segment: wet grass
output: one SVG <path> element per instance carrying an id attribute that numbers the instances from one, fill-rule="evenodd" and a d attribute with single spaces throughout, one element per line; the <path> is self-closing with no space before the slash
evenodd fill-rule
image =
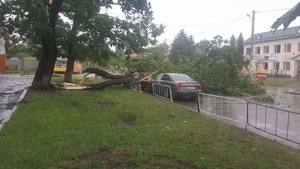
<path id="1" fill-rule="evenodd" d="M 20 103 L 19 107 L 10 120 L 0 132 L 0 169 L 38 169 L 42 168 L 55 169 L 67 168 L 71 169 L 106 168 L 110 169 L 121 168 L 147 168 L 151 169 L 156 168 L 198 168 L 241 168 L 248 169 L 259 168 L 298 169 L 300 165 L 300 151 L 261 137 L 249 132 L 184 109 L 178 105 L 163 101 L 146 94 L 120 88 L 108 89 L 98 91 L 91 91 L 87 90 L 75 91 L 54 90 L 41 92 L 35 91 L 29 91 L 24 100 Z"/>
<path id="2" fill-rule="evenodd" d="M 264 85 L 267 86 L 283 86 L 296 85 L 300 85 L 300 79 L 293 78 L 287 77 L 270 77 L 265 80 L 264 81 Z"/>

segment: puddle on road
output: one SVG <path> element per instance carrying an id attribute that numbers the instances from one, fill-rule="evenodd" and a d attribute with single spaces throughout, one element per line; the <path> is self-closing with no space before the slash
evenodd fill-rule
<path id="1" fill-rule="evenodd" d="M 283 108 L 287 108 L 292 111 L 299 112 L 300 114 L 300 86 L 296 85 L 292 85 L 294 86 L 282 87 L 273 87 L 269 86 L 265 87 L 268 95 L 272 96 L 275 100 L 275 105 L 280 107 Z"/>

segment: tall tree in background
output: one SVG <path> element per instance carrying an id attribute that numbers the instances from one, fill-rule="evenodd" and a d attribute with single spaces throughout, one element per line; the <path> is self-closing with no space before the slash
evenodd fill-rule
<path id="1" fill-rule="evenodd" d="M 69 26 L 65 27 L 61 27 L 61 31 L 66 31 L 65 36 L 58 37 L 61 43 L 62 50 L 66 51 L 67 61 L 67 67 L 64 79 L 65 82 L 71 82 L 74 66 L 74 60 L 81 58 L 82 61 L 84 56 L 97 56 L 109 51 L 109 47 L 106 48 L 105 38 L 111 33 L 113 22 L 108 16 L 99 14 L 101 5 L 99 1 L 95 0 L 91 1 L 71 0 L 65 0 L 62 12 L 60 13 L 65 17 L 72 22 L 64 22 Z M 101 54 L 100 53 L 101 47 L 102 49 Z"/>
<path id="2" fill-rule="evenodd" d="M 223 46 L 228 44 L 228 40 L 226 39 L 222 39 L 224 38 L 220 35 L 217 35 L 212 38 L 214 39 L 210 41 L 211 45 L 212 48 L 214 49 L 218 49 L 223 47 Z"/>
<path id="3" fill-rule="evenodd" d="M 208 51 L 211 46 L 210 41 L 205 39 L 203 40 L 202 40 L 196 44 L 196 48 L 200 49 L 204 51 Z"/>
<path id="4" fill-rule="evenodd" d="M 190 61 L 190 57 L 195 53 L 195 44 L 194 40 L 192 36 L 188 37 L 184 30 L 180 30 L 180 31 L 175 38 L 172 44 L 171 43 L 170 60 L 173 62 L 179 64 L 183 62 L 188 62 Z"/>
<path id="5" fill-rule="evenodd" d="M 230 38 L 230 39 L 229 43 L 231 47 L 237 47 L 237 41 L 234 35 L 233 34 Z"/>
<path id="6" fill-rule="evenodd" d="M 238 50 L 239 54 L 243 55 L 244 45 L 243 46 L 244 40 L 242 33 L 240 33 L 238 37 L 237 42 Z"/>

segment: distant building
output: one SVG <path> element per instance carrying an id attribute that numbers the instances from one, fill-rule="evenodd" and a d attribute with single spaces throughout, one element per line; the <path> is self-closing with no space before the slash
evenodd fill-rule
<path id="1" fill-rule="evenodd" d="M 253 53 L 253 58 L 252 62 L 255 65 L 262 64 L 265 72 L 269 74 L 276 74 L 289 76 L 293 77 L 300 76 L 300 26 L 292 27 L 285 30 L 278 30 L 274 32 L 270 31 L 261 33 L 254 34 Z M 250 59 L 251 49 L 251 37 L 244 42 L 244 53 L 246 58 Z"/>
<path id="2" fill-rule="evenodd" d="M 67 66 L 67 58 L 58 57 L 56 60 L 55 66 L 54 68 L 54 72 L 57 73 L 62 73 L 66 72 Z M 74 63 L 73 73 L 81 73 L 82 71 L 82 66 L 81 61 L 80 63 L 77 59 Z"/>

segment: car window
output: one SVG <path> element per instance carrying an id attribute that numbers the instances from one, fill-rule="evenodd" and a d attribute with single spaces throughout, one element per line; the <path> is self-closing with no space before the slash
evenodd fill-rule
<path id="1" fill-rule="evenodd" d="M 164 74 L 158 74 L 160 75 L 156 76 L 155 80 L 157 81 L 161 80 L 161 79 L 163 75 Z"/>
<path id="2" fill-rule="evenodd" d="M 161 80 L 170 81 L 171 81 L 171 79 L 168 75 L 164 74 Z"/>
<path id="3" fill-rule="evenodd" d="M 194 81 L 192 78 L 187 75 L 183 74 L 175 74 L 177 75 L 173 75 L 172 78 L 174 81 Z"/>

